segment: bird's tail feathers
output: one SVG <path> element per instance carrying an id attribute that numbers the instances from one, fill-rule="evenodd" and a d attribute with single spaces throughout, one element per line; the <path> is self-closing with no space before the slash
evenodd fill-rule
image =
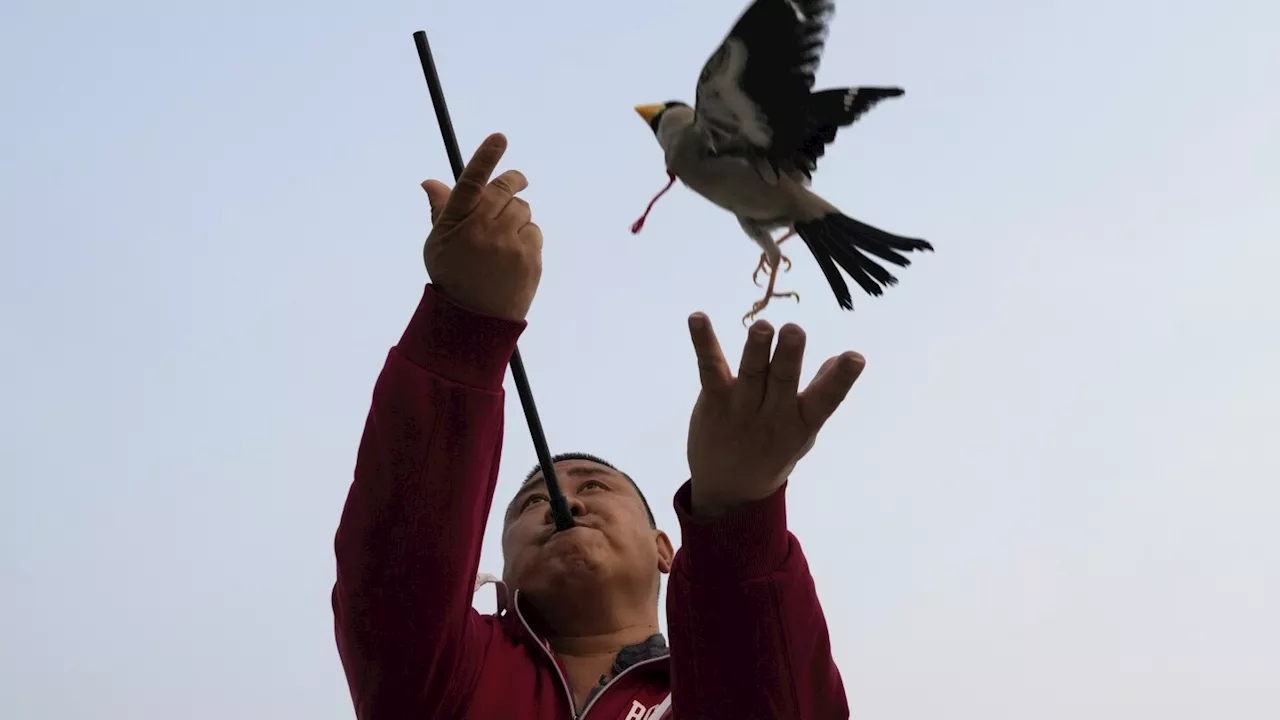
<path id="1" fill-rule="evenodd" d="M 795 223 L 794 229 L 810 249 L 842 307 L 849 310 L 853 309 L 851 293 L 838 269 L 843 269 L 868 295 L 877 296 L 883 294 L 883 288 L 897 284 L 897 279 L 864 252 L 901 267 L 910 266 L 910 260 L 901 253 L 917 251 L 933 251 L 932 245 L 924 240 L 894 235 L 851 218 L 837 211 L 833 211 L 815 219 Z"/>

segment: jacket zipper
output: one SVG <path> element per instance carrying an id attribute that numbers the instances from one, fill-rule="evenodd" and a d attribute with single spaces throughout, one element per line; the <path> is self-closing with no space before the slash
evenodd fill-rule
<path id="1" fill-rule="evenodd" d="M 572 712 L 576 711 L 572 690 L 558 663 L 552 653 L 528 624 L 520 610 L 518 598 L 520 590 L 516 590 L 513 598 L 514 610 L 522 625 L 531 637 L 535 638 L 539 647 L 551 662 L 561 683 Z M 634 669 L 643 666 L 667 660 L 667 656 L 651 658 L 636 663 L 615 676 L 600 689 L 580 714 L 574 714 L 575 720 L 584 720 L 591 709 L 608 688 Z"/>
<path id="2" fill-rule="evenodd" d="M 584 720 L 592 707 L 607 690 L 612 685 L 618 680 L 634 669 L 649 664 L 657 663 L 668 659 L 664 656 L 641 661 L 627 668 L 610 680 L 596 695 L 583 710 L 582 714 L 578 716 L 578 720 Z"/>

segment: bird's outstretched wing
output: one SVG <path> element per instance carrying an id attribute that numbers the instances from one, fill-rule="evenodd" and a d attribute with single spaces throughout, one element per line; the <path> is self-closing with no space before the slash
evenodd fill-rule
<path id="1" fill-rule="evenodd" d="M 755 156 L 776 168 L 789 164 L 815 132 L 808 119 L 807 107 L 834 8 L 833 0 L 755 0 L 738 20 L 726 38 L 704 65 L 697 84 L 695 124 L 715 154 Z"/>
<path id="2" fill-rule="evenodd" d="M 787 157 L 781 159 L 784 169 L 795 169 L 810 178 L 819 160 L 824 154 L 826 145 L 833 142 L 839 129 L 854 122 L 882 100 L 903 95 L 904 90 L 894 87 L 861 87 L 826 90 L 814 93 L 807 98 L 803 139 Z"/>

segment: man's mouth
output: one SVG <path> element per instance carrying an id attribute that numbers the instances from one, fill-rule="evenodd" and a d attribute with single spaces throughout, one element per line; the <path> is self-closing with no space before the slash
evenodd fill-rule
<path id="1" fill-rule="evenodd" d="M 574 527 L 563 531 L 557 531 L 554 526 L 550 526 L 543 536 L 542 541 L 544 544 L 559 536 L 581 530 L 594 530 L 594 527 L 577 522 Z"/>

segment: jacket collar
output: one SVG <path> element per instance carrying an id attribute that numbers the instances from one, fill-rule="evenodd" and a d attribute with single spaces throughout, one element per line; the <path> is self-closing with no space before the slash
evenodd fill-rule
<path id="1" fill-rule="evenodd" d="M 523 634 L 540 646 L 547 647 L 547 641 L 536 634 L 523 615 L 520 608 L 520 590 L 512 592 L 499 578 L 489 573 L 479 573 L 476 579 L 473 594 L 486 585 L 491 584 L 495 585 L 497 614 L 501 618 L 505 617 L 512 611 L 518 626 Z M 670 650 L 662 633 L 656 633 L 644 641 L 623 648 L 619 652 L 612 669 L 615 675 L 640 662 L 667 656 Z"/>
<path id="2" fill-rule="evenodd" d="M 571 708 L 574 704 L 563 669 L 551 649 L 548 641 L 536 634 L 521 612 L 520 605 L 520 590 L 512 592 L 500 579 L 490 573 L 482 573 L 477 576 L 473 593 L 488 584 L 495 584 L 498 617 L 509 622 L 508 626 L 527 642 L 537 646 L 551 660 L 565 689 Z M 660 662 L 665 664 L 669 656 L 669 649 L 664 636 L 660 633 L 655 633 L 642 642 L 622 648 L 615 658 L 611 671 L 611 676 L 602 676 L 587 698 L 586 708 L 590 708 L 596 696 L 614 680 L 631 669 L 640 665 Z M 669 699 L 661 705 L 664 710 L 669 703 Z"/>

